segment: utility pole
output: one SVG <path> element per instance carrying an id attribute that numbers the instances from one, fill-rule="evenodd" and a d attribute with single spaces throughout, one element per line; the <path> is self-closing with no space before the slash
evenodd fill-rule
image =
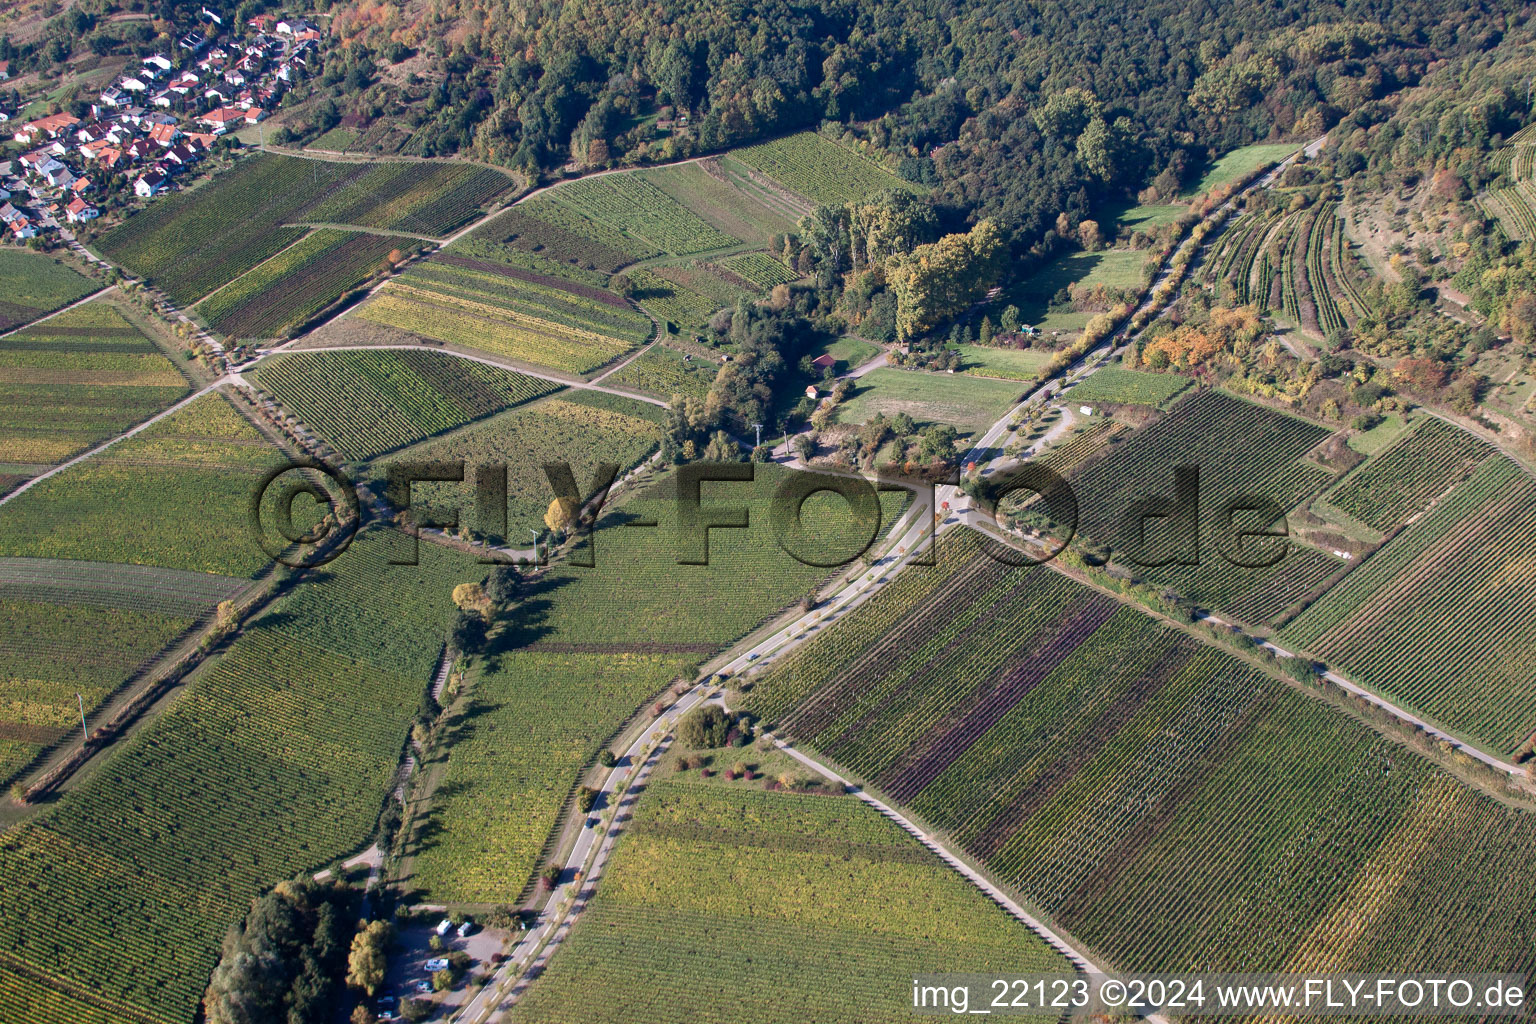
<path id="1" fill-rule="evenodd" d="M 539 565 L 538 547 L 537 543 L 538 535 L 537 531 L 533 528 L 529 528 L 531 534 L 533 538 L 533 559 L 534 565 Z"/>
<path id="2" fill-rule="evenodd" d="M 82 730 L 86 743 L 89 739 L 89 735 L 86 723 L 86 719 L 83 704 L 83 695 L 77 692 L 77 698 L 79 704 L 82 726 Z"/>
<path id="3" fill-rule="evenodd" d="M 761 437 L 762 423 L 754 423 L 753 425 L 756 431 L 756 447 L 761 447 Z"/>

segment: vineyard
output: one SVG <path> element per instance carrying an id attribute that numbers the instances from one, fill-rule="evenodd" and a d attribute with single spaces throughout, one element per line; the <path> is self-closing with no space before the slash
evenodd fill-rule
<path id="1" fill-rule="evenodd" d="M 282 460 L 278 452 L 217 394 L 209 394 L 93 458 L 47 480 L 0 508 L 0 556 L 87 559 L 176 568 L 245 578 L 269 561 L 251 541 L 247 524 L 247 505 L 263 471 Z"/>
<path id="2" fill-rule="evenodd" d="M 1096 371 L 1080 384 L 1074 386 L 1068 394 L 1071 404 L 1097 405 L 1104 403 L 1161 406 L 1180 393 L 1190 384 L 1189 379 L 1176 374 L 1151 373 L 1110 366 Z"/>
<path id="3" fill-rule="evenodd" d="M 1528 240 L 1536 237 L 1536 190 L 1536 182 L 1527 179 L 1509 187 L 1491 190 L 1480 197 L 1480 203 L 1486 211 L 1496 219 L 1507 236 L 1516 241 Z M 1531 152 L 1530 147 L 1521 147 L 1524 152 Z"/>
<path id="4" fill-rule="evenodd" d="M 559 395 L 421 444 L 402 453 L 401 458 L 419 461 L 464 461 L 468 464 L 506 464 L 510 507 L 509 530 L 514 542 L 527 540 L 527 528 L 543 529 L 543 517 L 552 495 L 541 465 L 550 462 L 570 462 L 581 486 L 585 486 L 599 462 L 612 462 L 627 470 L 653 453 L 662 434 L 640 403 L 622 399 L 623 411 L 596 407 L 582 402 L 577 391 Z M 469 509 L 473 494 L 468 485 L 423 483 L 414 488 L 414 501 L 425 506 L 444 505 Z"/>
<path id="5" fill-rule="evenodd" d="M 1060 972 L 1068 967 L 1057 953 L 938 861 L 905 832 L 854 798 L 720 787 L 684 781 L 656 780 L 647 785 L 593 900 L 541 979 L 513 1008 L 510 1019 L 524 1024 L 571 1021 L 570 1007 L 580 1006 L 583 1021 L 689 1020 L 712 1024 L 775 1024 L 813 1020 L 830 1024 L 899 1019 L 912 1011 L 904 979 L 931 971 Z"/>
<path id="6" fill-rule="evenodd" d="M 757 238 L 739 239 L 712 226 L 672 196 L 653 185 L 645 176 L 636 172 L 590 177 L 564 184 L 545 195 L 553 202 L 571 207 L 593 221 L 599 222 L 666 254 L 680 256 L 737 245 L 746 240 L 763 241 Z"/>
<path id="7" fill-rule="evenodd" d="M 895 175 L 844 147 L 813 132 L 808 131 L 731 151 L 731 158 L 763 174 L 815 204 L 839 205 L 858 201 L 880 190 L 893 189 L 921 192 L 923 188 Z"/>
<path id="8" fill-rule="evenodd" d="M 408 350 L 375 352 L 357 351 L 286 354 L 263 363 L 252 376 L 259 386 L 274 393 L 281 403 L 349 460 L 365 460 L 558 390 L 557 384 L 442 353 Z"/>
<path id="9" fill-rule="evenodd" d="M 205 573 L 92 561 L 4 558 L 0 560 L 0 598 L 89 607 L 115 608 L 161 616 L 196 618 L 208 615 L 219 601 L 233 598 L 249 581 Z"/>
<path id="10" fill-rule="evenodd" d="M 89 279 L 50 257 L 13 248 L 0 249 L 0 322 L 0 331 L 6 331 L 35 319 L 90 294 L 97 286 Z"/>
<path id="11" fill-rule="evenodd" d="M 575 374 L 587 373 L 620 357 L 635 345 L 600 333 L 578 329 L 551 319 L 524 314 L 495 303 L 462 296 L 439 287 L 425 287 L 419 278 L 415 281 L 395 280 L 358 309 L 356 316 L 442 342 L 460 345 L 514 361 L 545 366 Z"/>
<path id="12" fill-rule="evenodd" d="M 1117 968 L 1137 970 L 1408 970 L 1423 962 L 1528 971 L 1534 959 L 1518 924 L 1532 907 L 1527 850 L 1536 828 L 1528 816 L 1508 810 L 1343 714 L 1143 615 L 1042 569 L 1006 570 L 979 553 L 974 538 L 942 543 L 938 574 L 904 573 L 847 619 L 756 681 L 747 706 L 911 808 Z M 1485 912 L 1453 925 L 1423 908 L 1468 900 Z"/>
<path id="13" fill-rule="evenodd" d="M 14 587 L 0 584 L 0 647 L 6 651 L 5 666 L 0 673 L 0 784 L 8 785 L 16 773 L 58 740 L 80 729 L 81 697 L 86 714 L 93 714 L 101 703 L 133 675 L 135 671 L 193 625 L 193 619 L 129 608 L 16 599 L 10 595 Z"/>
<path id="14" fill-rule="evenodd" d="M 431 808 L 419 825 L 420 845 L 412 847 L 411 885 L 434 902 L 506 903 L 515 901 L 526 883 L 532 880 L 539 857 L 581 772 L 611 733 L 635 711 L 677 679 L 694 675 L 694 663 L 687 656 L 618 651 L 586 653 L 511 652 L 498 658 L 496 667 L 480 670 L 471 683 L 471 696 Z"/>
<path id="15" fill-rule="evenodd" d="M 402 283 L 428 291 L 499 308 L 517 314 L 559 324 L 581 331 L 604 335 L 619 341 L 640 344 L 651 338 L 652 322 L 614 292 L 577 283 L 547 278 L 510 268 L 451 256 L 440 256 L 410 268 Z"/>
<path id="16" fill-rule="evenodd" d="M 151 416 L 187 394 L 187 381 L 162 352 L 110 304 L 96 302 L 70 309 L 0 340 L 0 462 L 42 465 L 59 463 Z"/>
<path id="17" fill-rule="evenodd" d="M 99 239 L 99 247 L 110 259 L 157 286 L 178 304 L 188 305 L 262 263 L 306 234 L 297 224 L 307 222 L 345 223 L 385 229 L 442 233 L 469 218 L 482 203 L 511 186 L 510 180 L 498 172 L 456 164 L 399 162 L 381 164 L 328 162 L 258 153 L 206 185 L 157 200 Z"/>
<path id="18" fill-rule="evenodd" d="M 505 211 L 451 248 L 456 249 L 473 239 L 483 245 L 498 245 L 527 253 L 555 268 L 568 267 L 579 273 L 597 273 L 603 277 L 636 260 L 660 254 L 649 251 L 636 254 L 626 250 L 624 238 L 605 232 L 605 241 L 594 240 L 591 233 L 602 229 L 583 231 L 574 214 L 565 215 L 563 210 L 550 203 L 540 207 L 531 201 Z"/>
<path id="19" fill-rule="evenodd" d="M 1241 214 L 1228 225 L 1205 256 L 1199 280 L 1217 291 L 1218 298 L 1236 305 L 1251 304 L 1279 312 L 1304 329 L 1322 338 L 1336 338 L 1349 328 L 1365 308 L 1358 285 L 1360 274 L 1335 203 L 1325 202 L 1297 213 L 1283 215 L 1271 207 Z"/>
<path id="20" fill-rule="evenodd" d="M 388 566 L 381 542 L 364 537 L 316 581 L 301 585 L 275 612 L 246 630 L 231 650 L 194 674 L 181 697 L 42 819 L 11 829 L 0 840 L 0 965 L 21 965 L 55 982 L 0 1005 L 0 1022 L 30 1024 L 29 1008 L 87 986 L 92 996 L 132 1010 L 112 1018 L 191 1022 L 226 927 L 245 913 L 251 898 L 299 872 L 308 872 L 357 849 L 374 826 L 453 611 L 449 593 L 456 582 L 483 573 L 468 557 L 436 549 L 417 567 Z"/>
<path id="21" fill-rule="evenodd" d="M 658 343 L 604 381 L 613 385 L 633 388 L 669 399 L 675 394 L 703 399 L 716 376 L 717 366 L 710 361 L 686 355 Z"/>
<path id="22" fill-rule="evenodd" d="M 1441 724 L 1483 741 L 1499 751 L 1514 752 L 1536 732 L 1536 628 L 1524 611 L 1532 598 L 1532 550 L 1536 548 L 1536 482 L 1505 457 L 1486 457 L 1471 475 L 1285 628 L 1283 641 L 1315 654 L 1357 682 L 1381 692 Z"/>
<path id="23" fill-rule="evenodd" d="M 1420 512 L 1495 452 L 1492 445 L 1436 417 L 1427 417 L 1413 430 L 1401 437 L 1394 445 L 1356 470 L 1327 496 L 1331 504 L 1362 523 L 1382 533 L 1390 533 Z"/>
<path id="24" fill-rule="evenodd" d="M 718 263 L 719 267 L 762 290 L 768 290 L 779 284 L 785 284 L 798 279 L 799 275 L 785 266 L 783 262 L 765 253 L 751 252 L 726 258 Z"/>
<path id="25" fill-rule="evenodd" d="M 1087 464 L 1069 478 L 1079 503 L 1079 532 L 1111 547 L 1120 547 L 1121 519 L 1134 503 L 1151 496 L 1173 494 L 1175 467 L 1192 466 L 1199 470 L 1200 547 L 1198 565 L 1149 568 L 1125 562 L 1127 571 L 1175 588 L 1200 603 L 1250 622 L 1263 623 L 1301 600 L 1338 568 L 1332 558 L 1293 543 L 1280 563 L 1262 570 L 1233 565 L 1220 555 L 1215 532 L 1224 527 L 1219 514 L 1230 498 L 1256 496 L 1269 499 L 1288 511 L 1329 480 L 1329 473 L 1301 459 L 1329 434 L 1324 428 L 1251 404 L 1218 391 L 1200 391 L 1176 402 L 1167 415 L 1119 444 L 1108 457 Z M 1152 558 L 1161 556 L 1154 544 Z"/>
<path id="26" fill-rule="evenodd" d="M 665 323 L 697 333 L 703 332 L 714 311 L 733 303 L 735 293 L 730 292 L 729 285 L 720 279 L 708 279 L 700 272 L 685 268 L 659 266 L 655 268 L 628 272 L 635 285 L 634 299 L 645 309 Z"/>
<path id="27" fill-rule="evenodd" d="M 689 163 L 641 172 L 644 180 L 664 192 L 716 229 L 735 238 L 759 244 L 765 243 L 773 234 L 793 231 L 799 215 L 786 212 L 780 204 L 743 189 L 711 164 Z"/>
<path id="28" fill-rule="evenodd" d="M 390 265 L 388 256 L 401 240 L 395 237 L 325 229 L 317 231 L 217 291 L 194 308 L 215 329 L 228 336 L 271 338 L 287 336 L 346 293 Z"/>

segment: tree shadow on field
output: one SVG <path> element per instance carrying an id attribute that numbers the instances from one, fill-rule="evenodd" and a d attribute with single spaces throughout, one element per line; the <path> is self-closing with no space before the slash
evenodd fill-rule
<path id="1" fill-rule="evenodd" d="M 546 573 L 524 585 L 518 601 L 510 610 L 497 617 L 496 628 L 487 640 L 483 653 L 488 663 L 493 663 L 498 656 L 530 645 L 549 634 L 553 630 L 545 623 L 553 603 L 550 598 L 556 591 L 575 582 L 571 577 Z"/>

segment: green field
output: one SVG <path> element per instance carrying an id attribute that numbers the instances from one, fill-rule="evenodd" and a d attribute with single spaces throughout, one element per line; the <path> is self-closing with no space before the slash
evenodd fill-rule
<path id="1" fill-rule="evenodd" d="M 160 288 L 177 304 L 189 304 L 246 272 L 302 237 L 307 231 L 297 223 L 340 223 L 438 236 L 467 220 L 482 206 L 512 186 L 511 180 L 497 171 L 464 164 L 407 162 L 371 163 L 330 163 L 318 160 L 257 153 L 207 184 L 157 200 L 99 239 L 100 249 L 110 258 Z"/>
<path id="2" fill-rule="evenodd" d="M 59 463 L 155 414 L 187 393 L 187 380 L 161 351 L 114 307 L 102 302 L 92 302 L 66 311 L 0 340 L 0 462 L 42 465 Z"/>
<path id="3" fill-rule="evenodd" d="M 1215 188 L 1248 175 L 1262 166 L 1278 162 L 1301 148 L 1295 143 L 1259 143 L 1238 148 L 1224 155 L 1207 168 L 1191 190 L 1190 195 L 1206 193 Z"/>
<path id="4" fill-rule="evenodd" d="M 920 815 L 1115 967 L 1130 970 L 1409 970 L 1423 961 L 1528 972 L 1536 956 L 1516 936 L 1532 903 L 1525 855 L 1536 821 L 1492 800 L 1343 713 L 1141 613 L 1043 568 L 1007 570 L 959 536 L 943 545 L 937 574 L 908 573 L 756 682 L 746 706 Z M 1423 913 L 1426 906 L 1463 904 L 1480 909 L 1474 920 Z"/>
<path id="5" fill-rule="evenodd" d="M 859 338 L 845 335 L 823 345 L 817 346 L 807 353 L 810 357 L 815 358 L 825 354 L 832 355 L 837 361 L 836 372 L 845 373 L 862 365 L 880 354 L 881 350 L 879 346 Z"/>
<path id="6" fill-rule="evenodd" d="M 1184 390 L 1191 383 L 1189 379 L 1175 374 L 1153 373 L 1130 370 L 1117 366 L 1110 366 L 1096 371 L 1084 381 L 1071 389 L 1065 400 L 1074 405 L 1113 403 L 1159 406 Z"/>
<path id="7" fill-rule="evenodd" d="M 853 797 L 764 791 L 757 785 L 714 786 L 678 777 L 649 782 L 591 904 L 541 980 L 514 1006 L 510 1020 L 532 1024 L 681 1020 L 743 1024 L 888 1021 L 910 1016 L 910 977 L 930 971 L 1065 972 L 1068 964 L 1024 926 L 972 888 L 905 832 Z"/>
<path id="8" fill-rule="evenodd" d="M 558 390 L 552 382 L 441 353 L 410 350 L 396 351 L 294 352 L 264 362 L 251 377 L 349 460 L 366 460 Z"/>
<path id="9" fill-rule="evenodd" d="M 88 295 L 98 287 L 95 283 L 52 257 L 19 249 L 5 247 L 0 249 L 0 331 L 9 330 Z"/>
<path id="10" fill-rule="evenodd" d="M 963 361 L 959 372 L 969 375 L 999 378 L 1018 381 L 1033 381 L 1052 358 L 1052 354 L 1047 350 L 1006 348 L 990 346 L 961 344 L 955 347 L 962 353 Z"/>
<path id="11" fill-rule="evenodd" d="M 1010 304 L 1018 305 L 1023 323 L 1047 331 L 1080 331 L 1093 314 L 1067 309 L 1052 311 L 1048 308 L 1058 292 L 1075 284 L 1087 287 L 1102 285 L 1110 289 L 1133 289 L 1140 286 L 1147 253 L 1135 250 L 1110 249 L 1097 252 L 1078 251 L 1056 259 L 1031 276 L 1007 288 L 994 305 L 997 309 Z"/>
<path id="12" fill-rule="evenodd" d="M 1380 422 L 1368 430 L 1351 435 L 1346 442 L 1350 448 L 1365 456 L 1376 455 L 1397 439 L 1409 425 L 1409 421 L 1401 414 L 1392 413 L 1383 417 Z"/>
<path id="13" fill-rule="evenodd" d="M 224 287 L 198 304 L 195 309 L 213 328 L 229 336 L 269 338 L 286 336 L 361 283 L 390 265 L 388 255 L 403 243 L 397 237 L 323 229 L 315 232 Z"/>
<path id="14" fill-rule="evenodd" d="M 1155 205 L 1141 205 L 1116 208 L 1111 207 L 1112 213 L 1101 226 L 1109 233 L 1112 229 L 1115 233 L 1124 230 L 1150 232 L 1161 226 L 1173 223 L 1189 213 L 1188 207 L 1181 204 L 1159 204 Z"/>
<path id="15" fill-rule="evenodd" d="M 209 394 L 108 450 L 45 481 L 0 508 L 0 555 L 103 560 L 248 577 L 269 561 L 252 540 L 247 522 L 247 506 L 264 471 L 287 460 L 219 395 Z"/>
<path id="16" fill-rule="evenodd" d="M 808 131 L 731 151 L 731 158 L 769 177 L 785 188 L 817 204 L 842 204 L 857 201 L 883 189 L 896 189 L 922 193 L 922 187 L 890 173 L 875 163 L 816 133 Z"/>
<path id="17" fill-rule="evenodd" d="M 112 753 L 90 777 L 38 817 L 0 836 L 0 1015 L 5 1024 L 37 1021 L 47 1007 L 60 1020 L 91 1019 L 89 1006 L 125 1007 L 108 1018 L 191 1023 L 227 926 L 247 912 L 250 900 L 284 878 L 312 871 L 358 849 L 374 826 L 435 664 L 453 608 L 448 594 L 456 583 L 484 573 L 469 557 L 439 550 L 419 567 L 386 566 L 384 545 L 366 537 L 245 631 L 231 649 L 196 672 L 175 703 Z M 23 971 L 54 980 L 48 985 L 20 981 Z"/>
<path id="18" fill-rule="evenodd" d="M 879 412 L 890 418 L 904 412 L 919 424 L 950 423 L 963 433 L 981 430 L 1001 418 L 1016 402 L 1024 390 L 1018 383 L 961 375 L 942 374 L 882 367 L 859 378 L 851 397 L 838 407 L 840 421 L 847 423 L 864 423 Z"/>
<path id="19" fill-rule="evenodd" d="M 592 177 L 567 183 L 544 194 L 533 204 L 544 200 L 566 206 L 642 245 L 673 256 L 681 256 L 731 246 L 743 241 L 763 242 L 755 230 L 747 239 L 728 234 L 704 220 L 672 195 L 653 184 L 647 176 L 636 172 Z"/>

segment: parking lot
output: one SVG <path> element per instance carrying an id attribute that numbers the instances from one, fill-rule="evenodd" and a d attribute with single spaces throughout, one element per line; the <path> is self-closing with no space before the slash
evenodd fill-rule
<path id="1" fill-rule="evenodd" d="M 428 918 L 397 930 L 395 946 L 385 984 L 378 995 L 392 995 L 402 1002 L 408 998 L 427 999 L 435 1004 L 437 1012 L 433 1019 L 440 1019 L 467 1000 L 475 990 L 474 979 L 492 969 L 492 956 L 503 951 L 510 933 L 476 926 L 467 937 L 460 938 L 452 931 L 443 937 L 444 949 L 436 952 L 430 947 L 438 919 Z M 453 989 L 438 993 L 431 992 L 431 973 L 426 966 L 431 959 L 446 957 L 453 951 L 463 951 L 472 961 Z M 426 991 L 418 990 L 424 982 Z"/>

